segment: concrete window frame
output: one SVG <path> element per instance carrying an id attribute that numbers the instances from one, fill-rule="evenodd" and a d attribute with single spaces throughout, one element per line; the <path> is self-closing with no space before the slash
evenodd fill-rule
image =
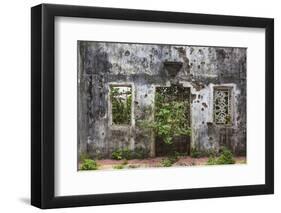
<path id="1" fill-rule="evenodd" d="M 135 88 L 133 83 L 131 82 L 120 82 L 122 83 L 116 82 L 112 82 L 108 84 L 108 109 L 109 126 L 111 129 L 122 130 L 126 130 L 129 128 L 133 128 L 135 125 L 134 106 L 135 98 Z M 112 105 L 110 96 L 111 88 L 114 87 L 131 87 L 131 93 L 132 97 L 131 104 L 131 115 L 130 124 L 114 124 L 113 122 L 112 109 Z"/>
<path id="2" fill-rule="evenodd" d="M 231 83 L 232 84 L 224 84 L 214 85 L 212 88 L 212 110 L 211 108 L 212 112 L 213 123 L 218 126 L 231 127 L 235 125 L 235 116 L 236 112 L 235 107 L 235 99 L 234 90 L 236 90 L 236 85 Z M 228 90 L 229 92 L 229 100 L 228 104 L 229 109 L 230 123 L 226 124 L 221 123 L 217 123 L 215 119 L 215 91 L 217 90 Z"/>

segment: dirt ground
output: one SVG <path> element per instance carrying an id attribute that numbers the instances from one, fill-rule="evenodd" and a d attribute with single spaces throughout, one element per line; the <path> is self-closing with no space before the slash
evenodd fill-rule
<path id="1" fill-rule="evenodd" d="M 142 168 L 159 167 L 163 167 L 161 161 L 166 158 L 164 157 L 157 157 L 155 158 L 142 159 L 122 160 L 115 160 L 109 159 L 97 160 L 98 168 L 100 170 L 124 169 Z M 188 156 L 184 156 L 186 157 L 179 157 L 178 161 L 176 162 L 172 165 L 173 167 L 186 166 L 200 166 L 207 165 L 208 157 L 196 158 L 192 158 Z M 245 164 L 246 162 L 246 157 L 235 157 L 235 164 Z"/>

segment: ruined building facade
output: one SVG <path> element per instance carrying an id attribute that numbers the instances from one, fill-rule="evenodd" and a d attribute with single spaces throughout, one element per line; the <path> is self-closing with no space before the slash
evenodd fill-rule
<path id="1" fill-rule="evenodd" d="M 184 98 L 189 101 L 189 121 L 192 132 L 189 138 L 181 141 L 187 154 L 192 149 L 205 151 L 211 149 L 217 150 L 221 147 L 226 146 L 238 155 L 245 155 L 246 149 L 246 48 L 220 47 L 150 44 L 117 43 L 86 41 L 78 41 L 78 149 L 79 153 L 86 153 L 94 157 L 103 158 L 108 158 L 115 149 L 126 148 L 133 151 L 140 148 L 153 157 L 159 155 L 161 147 L 157 145 L 158 141 L 152 132 L 148 133 L 143 131 L 139 124 L 140 120 L 153 120 L 153 111 L 156 89 L 163 87 L 180 87 L 185 93 Z M 130 88 L 132 102 L 128 123 L 121 125 L 113 124 L 112 106 L 110 95 L 110 91 L 113 86 Z"/>

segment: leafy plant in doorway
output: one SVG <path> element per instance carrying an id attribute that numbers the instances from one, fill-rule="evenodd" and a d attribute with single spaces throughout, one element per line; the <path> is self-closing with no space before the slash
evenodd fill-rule
<path id="1" fill-rule="evenodd" d="M 144 128 L 149 128 L 153 130 L 156 136 L 161 137 L 166 144 L 172 144 L 175 136 L 191 136 L 191 129 L 187 121 L 188 117 L 186 110 L 189 104 L 188 101 L 166 101 L 163 95 L 157 93 L 155 99 L 155 108 L 154 121 L 143 121 L 141 126 Z"/>

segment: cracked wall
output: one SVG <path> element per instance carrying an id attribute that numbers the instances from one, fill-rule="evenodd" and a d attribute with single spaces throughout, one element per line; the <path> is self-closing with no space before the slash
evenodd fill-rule
<path id="1" fill-rule="evenodd" d="M 78 41 L 78 147 L 80 153 L 87 153 L 94 157 L 102 158 L 110 157 L 112 152 L 118 148 L 128 148 L 132 150 L 139 148 L 146 150 L 152 157 L 155 153 L 155 140 L 152 132 L 145 132 L 140 128 L 138 120 L 153 120 L 153 110 L 155 90 L 156 86 L 180 85 L 190 88 L 191 96 L 191 126 L 192 130 L 191 141 L 191 147 L 201 150 L 218 149 L 223 146 L 227 146 L 235 153 L 239 155 L 245 155 L 246 151 L 246 48 L 189 46 L 169 45 L 118 43 L 83 41 Z M 111 112 L 110 107 L 109 88 L 111 84 L 132 85 L 133 102 L 132 118 L 132 125 L 125 127 L 112 125 L 110 121 Z M 232 88 L 232 120 L 231 125 L 218 125 L 214 123 L 213 106 L 213 95 L 215 86 L 224 86 Z"/>

